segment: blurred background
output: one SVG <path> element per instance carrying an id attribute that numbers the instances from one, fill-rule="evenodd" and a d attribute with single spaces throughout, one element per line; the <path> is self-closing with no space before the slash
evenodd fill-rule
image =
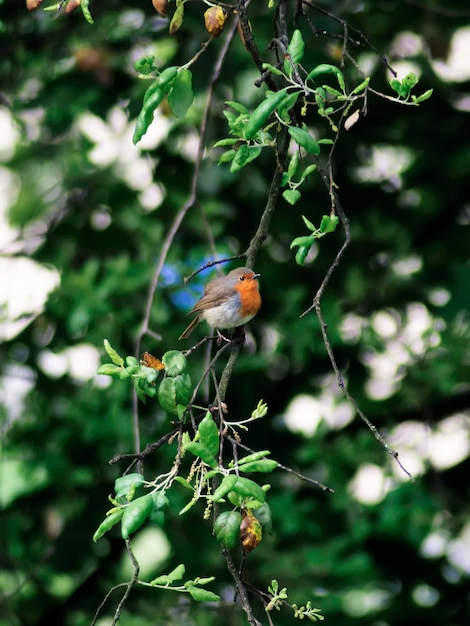
<path id="1" fill-rule="evenodd" d="M 352 243 L 324 294 L 323 312 L 337 360 L 353 398 L 396 451 L 417 482 L 410 481 L 340 394 L 314 313 L 302 318 L 345 236 L 341 229 L 321 240 L 302 267 L 297 266 L 289 242 L 305 233 L 301 214 L 317 224 L 331 204 L 320 179 L 311 177 L 298 205 L 279 204 L 255 268 L 261 274 L 262 310 L 249 326 L 249 342 L 239 361 L 226 398 L 233 419 L 247 418 L 262 398 L 269 406 L 268 417 L 253 424 L 243 441 L 253 449 L 269 449 L 276 460 L 335 489 L 328 495 L 281 471 L 270 475 L 273 531 L 248 558 L 243 575 L 252 584 L 264 590 L 274 577 L 289 590 L 289 601 L 321 608 L 327 623 L 345 626 L 469 626 L 470 504 L 468 482 L 470 447 L 469 195 L 470 13 L 461 2 L 366 1 L 324 2 L 321 6 L 358 28 L 403 78 L 411 70 L 421 77 L 417 94 L 433 88 L 433 96 L 419 107 L 403 107 L 370 94 L 367 115 L 341 137 L 335 151 L 334 172 L 342 205 L 351 222 Z M 105 337 L 122 355 L 133 354 L 162 241 L 175 214 L 188 199 L 209 79 L 224 36 L 214 41 L 193 67 L 195 100 L 184 121 L 162 106 L 144 140 L 134 148 L 131 137 L 147 83 L 137 78 L 134 61 L 151 53 L 159 67 L 185 64 L 207 39 L 202 15 L 207 5 L 187 2 L 183 28 L 173 37 L 168 36 L 168 20 L 158 16 L 150 1 L 91 3 L 94 26 L 75 13 L 27 11 L 23 3 L 0 2 L 0 539 L 0 626 L 88 625 L 110 587 L 129 579 L 131 568 L 117 529 L 94 544 L 91 538 L 109 506 L 107 498 L 125 466 L 107 463 L 114 455 L 133 451 L 131 386 L 95 374 L 104 357 Z M 254 83 L 259 74 L 238 37 L 234 38 L 216 86 L 195 207 L 188 213 L 174 241 L 153 303 L 150 328 L 162 338 L 145 337 L 142 349 L 157 354 L 184 347 L 176 341 L 187 322 L 185 315 L 214 271 L 203 272 L 185 287 L 182 278 L 211 258 L 208 233 L 214 237 L 219 257 L 243 253 L 255 231 L 267 198 L 276 156 L 268 152 L 235 175 L 218 163 L 214 143 L 227 135 L 223 101 L 237 99 L 253 109 L 262 97 Z M 146 525 L 134 540 L 145 581 L 184 562 L 189 577 L 216 575 L 212 590 L 233 600 L 232 580 L 201 507 L 179 517 L 188 493 L 176 487 L 169 492 L 170 508 L 164 528 Z M 230 605 L 200 606 L 160 590 L 135 590 L 124 607 L 121 623 L 128 626 L 245 624 L 241 610 Z M 307 67 L 341 60 L 343 25 L 305 4 L 317 35 L 303 23 Z M 273 10 L 265 3 L 251 3 L 248 14 L 262 57 L 273 61 L 267 48 L 273 36 Z M 350 45 L 349 52 L 372 77 L 373 88 L 393 95 L 387 84 L 391 76 L 371 47 Z M 160 439 L 169 426 L 156 402 L 141 407 L 141 445 Z M 166 445 L 146 462 L 149 478 L 168 470 L 176 449 Z M 120 590 L 103 607 L 97 624 L 110 625 Z M 204 367 L 203 354 L 195 353 L 188 364 L 195 381 Z M 277 625 L 294 624 L 293 614 L 284 610 L 272 617 Z M 311 131 L 327 137 L 329 128 L 314 119 Z"/>

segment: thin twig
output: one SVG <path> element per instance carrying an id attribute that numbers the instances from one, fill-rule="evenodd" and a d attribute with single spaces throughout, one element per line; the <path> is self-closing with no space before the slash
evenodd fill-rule
<path id="1" fill-rule="evenodd" d="M 137 461 L 141 461 L 147 457 L 155 451 L 170 441 L 173 436 L 179 431 L 179 427 L 167 433 L 163 436 L 156 442 L 151 443 L 146 446 L 143 450 L 135 453 L 124 454 L 120 454 L 116 455 L 110 459 L 109 464 L 112 465 L 122 461 L 126 461 L 130 460 L 134 461 L 133 466 Z"/>
<path id="2" fill-rule="evenodd" d="M 139 564 L 131 548 L 130 540 L 128 538 L 125 542 L 127 551 L 129 555 L 133 568 L 133 573 L 131 578 L 127 584 L 126 590 L 121 599 L 116 609 L 111 626 L 115 626 L 119 620 L 121 616 L 121 611 L 123 606 L 125 602 L 129 596 L 132 588 L 135 584 L 137 582 L 140 569 Z"/>
<path id="3" fill-rule="evenodd" d="M 334 489 L 331 488 L 293 469 L 278 462 L 277 462 L 279 468 L 298 477 L 303 481 L 307 482 L 321 489 L 326 492 L 334 493 Z M 227 438 L 232 444 L 232 446 L 236 446 L 241 448 L 250 454 L 255 452 L 254 450 L 244 444 L 233 437 L 227 434 Z"/>
<path id="4" fill-rule="evenodd" d="M 128 583 L 119 583 L 111 588 L 106 594 L 103 600 L 97 608 L 94 616 L 91 623 L 90 622 L 90 626 L 95 626 L 96 623 L 100 613 L 106 603 L 111 595 L 118 589 L 122 588 L 123 587 L 127 587 Z"/>
<path id="5" fill-rule="evenodd" d="M 232 261 L 238 259 L 243 258 L 246 254 L 240 254 L 221 259 L 210 261 L 206 263 L 202 266 L 184 278 L 184 283 L 186 284 L 192 280 L 195 276 L 206 269 L 216 265 Z"/>
<path id="6" fill-rule="evenodd" d="M 163 268 L 175 237 L 187 212 L 196 204 L 198 183 L 203 156 L 208 123 L 215 84 L 220 77 L 220 73 L 236 29 L 236 19 L 227 32 L 222 46 L 216 61 L 209 86 L 204 112 L 199 129 L 199 143 L 190 188 L 189 199 L 176 215 L 162 244 L 160 254 L 158 258 L 148 292 L 142 324 L 136 342 L 135 354 L 140 355 L 143 337 L 148 333 L 151 313 L 154 297 Z M 135 435 L 139 430 L 139 423 L 138 404 L 135 400 L 133 407 L 133 427 L 135 439 L 134 444 L 136 451 L 140 449 L 140 435 Z"/>
<path id="7" fill-rule="evenodd" d="M 137 582 L 140 569 L 139 564 L 134 555 L 130 545 L 130 541 L 126 539 L 126 548 L 132 563 L 133 569 L 133 573 L 130 580 L 125 583 L 121 583 L 114 586 L 108 591 L 103 600 L 98 607 L 92 620 L 89 626 L 95 626 L 102 609 L 112 594 L 118 589 L 125 587 L 126 589 L 124 594 L 119 602 L 113 617 L 112 626 L 115 626 L 121 617 L 121 610 L 130 593 L 132 588 L 135 584 Z"/>
<path id="8" fill-rule="evenodd" d="M 319 162 L 318 170 L 323 181 L 329 192 L 332 203 L 332 207 L 339 217 L 345 233 L 345 239 L 335 258 L 327 271 L 319 288 L 316 293 L 311 306 L 300 315 L 302 317 L 315 310 L 319 322 L 324 344 L 331 364 L 336 375 L 338 385 L 348 401 L 376 438 L 390 455 L 393 457 L 399 466 L 409 478 L 414 482 L 414 478 L 404 467 L 400 461 L 398 453 L 384 439 L 377 429 L 362 411 L 346 387 L 342 374 L 337 364 L 327 331 L 327 325 L 324 320 L 321 307 L 321 301 L 322 297 L 334 271 L 338 267 L 345 252 L 351 242 L 351 234 L 349 221 L 342 207 L 333 182 L 331 159 L 328 164 L 328 174 Z"/>
<path id="9" fill-rule="evenodd" d="M 304 12 L 304 16 L 307 22 L 314 30 L 315 34 L 319 33 L 325 36 L 342 40 L 346 37 L 349 42 L 358 47 L 366 46 L 372 50 L 380 59 L 383 64 L 396 76 L 396 73 L 390 65 L 386 57 L 380 53 L 378 49 L 367 39 L 361 30 L 351 26 L 347 21 L 341 18 L 309 0 L 302 0 L 302 5 L 313 9 L 319 13 L 324 15 L 341 26 L 343 30 L 343 34 L 332 34 L 327 31 L 317 29 L 311 22 L 307 15 Z M 359 41 L 352 39 L 349 35 L 349 31 L 353 31 L 359 38 Z M 344 29 L 346 24 L 347 29 L 345 33 Z"/>
<path id="10" fill-rule="evenodd" d="M 439 7 L 435 6 L 431 6 L 427 3 L 420 2 L 416 0 L 405 0 L 406 3 L 416 7 L 426 12 L 435 14 L 440 15 L 446 17 L 453 18 L 470 17 L 470 10 L 456 10 Z"/>
<path id="11" fill-rule="evenodd" d="M 238 0 L 237 7 L 237 12 L 239 16 L 239 23 L 243 38 L 245 47 L 251 55 L 255 63 L 261 74 L 264 72 L 263 65 L 263 61 L 260 54 L 253 34 L 251 28 L 247 14 L 247 4 L 246 0 Z M 270 90 L 276 91 L 277 87 L 271 75 L 265 77 L 264 81 L 265 81 Z"/>
<path id="12" fill-rule="evenodd" d="M 229 551 L 227 548 L 223 547 L 223 553 L 226 560 L 227 567 L 234 580 L 238 595 L 239 595 L 242 606 L 247 615 L 248 623 L 252 626 L 263 626 L 255 617 L 249 600 L 247 594 L 246 588 L 240 577 L 237 569 Z"/>
<path id="13" fill-rule="evenodd" d="M 277 165 L 271 183 L 270 189 L 266 205 L 258 225 L 257 231 L 251 241 L 246 253 L 248 267 L 253 267 L 254 262 L 261 247 L 267 237 L 271 220 L 277 204 L 280 193 L 280 184 L 282 179 L 282 175 L 286 166 L 287 150 L 289 142 L 289 136 L 285 127 L 283 127 L 279 135 L 278 142 Z"/>

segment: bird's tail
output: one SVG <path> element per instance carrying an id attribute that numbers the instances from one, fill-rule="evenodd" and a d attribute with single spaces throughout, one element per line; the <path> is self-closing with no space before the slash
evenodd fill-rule
<path id="1" fill-rule="evenodd" d="M 196 316 L 187 327 L 180 336 L 179 339 L 180 340 L 187 338 L 194 329 L 199 322 L 200 320 L 199 316 Z"/>

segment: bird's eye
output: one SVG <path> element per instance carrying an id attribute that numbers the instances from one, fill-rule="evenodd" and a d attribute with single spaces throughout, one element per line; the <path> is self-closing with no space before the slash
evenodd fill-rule
<path id="1" fill-rule="evenodd" d="M 243 275 L 242 274 L 239 278 L 240 282 L 241 281 L 245 280 L 245 276 Z"/>

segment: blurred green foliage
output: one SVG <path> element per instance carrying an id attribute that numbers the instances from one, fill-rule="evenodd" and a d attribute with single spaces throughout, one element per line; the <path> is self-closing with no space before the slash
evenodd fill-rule
<path id="1" fill-rule="evenodd" d="M 302 214 L 317 225 L 331 207 L 327 192 L 315 174 L 302 184 L 302 199 L 294 207 L 281 199 L 255 268 L 261 275 L 262 309 L 248 327 L 252 336 L 238 363 L 225 400 L 236 419 L 247 418 L 262 397 L 269 407 L 269 416 L 252 424 L 243 441 L 255 450 L 269 449 L 276 460 L 334 488 L 329 495 L 280 470 L 269 476 L 273 530 L 245 562 L 244 578 L 265 592 L 274 577 L 289 591 L 289 602 L 320 607 L 328 622 L 349 626 L 468 625 L 469 526 L 468 453 L 449 468 L 430 462 L 431 441 L 399 426 L 425 425 L 428 434 L 444 432 L 455 414 L 468 432 L 470 345 L 468 270 L 468 177 L 470 154 L 464 140 L 468 126 L 468 76 L 460 81 L 436 72 L 435 62 L 447 59 L 453 38 L 469 21 L 461 3 L 368 2 L 323 4 L 362 32 L 393 66 L 406 60 L 420 76 L 421 93 L 433 88 L 433 96 L 418 108 L 404 107 L 370 95 L 366 116 L 342 136 L 334 152 L 335 181 L 351 224 L 352 244 L 325 291 L 323 313 L 337 361 L 359 406 L 399 452 L 417 482 L 409 482 L 358 417 L 339 425 L 345 405 L 336 386 L 316 316 L 298 317 L 307 309 L 345 237 L 341 227 L 314 245 L 304 267 L 298 267 L 289 243 L 303 231 Z M 133 149 L 132 136 L 147 82 L 137 78 L 133 63 L 147 54 L 155 55 L 160 67 L 184 65 L 207 39 L 201 3 L 187 3 L 182 28 L 171 39 L 167 23 L 146 0 L 126 5 L 114 0 L 90 5 L 95 24 L 89 25 L 78 10 L 69 15 L 27 11 L 23 3 L 1 2 L 0 108 L 11 116 L 18 137 L 13 154 L 1 153 L 1 169 L 17 189 L 6 209 L 6 219 L 18 234 L 1 252 L 10 262 L 23 255 L 60 272 L 60 283 L 31 323 L 1 344 L 0 575 L 0 626 L 88 625 L 110 587 L 130 578 L 125 548 L 116 528 L 96 543 L 91 540 L 109 505 L 107 499 L 125 466 L 107 463 L 114 455 L 133 451 L 132 387 L 116 381 L 109 388 L 82 353 L 69 350 L 87 345 L 95 359 L 106 337 L 122 354 L 134 354 L 158 254 L 173 218 L 190 194 L 197 135 L 210 75 L 224 37 L 213 41 L 192 69 L 195 99 L 186 119 L 175 119 L 167 108 L 158 112 L 149 143 Z M 142 348 L 156 354 L 182 348 L 177 339 L 208 272 L 184 286 L 183 278 L 212 256 L 206 235 L 210 226 L 220 257 L 245 251 L 264 208 L 275 163 L 274 153 L 263 155 L 238 172 L 216 164 L 221 152 L 210 148 L 227 133 L 223 102 L 235 99 L 253 110 L 262 98 L 254 83 L 259 75 L 240 40 L 235 37 L 215 88 L 196 206 L 189 211 L 173 243 L 152 308 L 149 327 L 162 338 L 145 337 Z M 140 530 L 142 567 L 149 581 L 185 562 L 187 577 L 216 576 L 211 586 L 228 604 L 203 606 L 159 589 L 135 589 L 124 606 L 121 623 L 127 626 L 244 624 L 220 550 L 200 504 L 179 517 L 189 495 L 182 485 L 174 485 L 164 526 Z M 339 62 L 343 25 L 312 9 L 308 14 L 317 34 L 305 27 L 305 66 Z M 150 398 L 139 413 L 142 447 L 168 432 L 168 417 Z M 273 36 L 272 11 L 265 2 L 248 7 L 253 32 L 263 57 Z M 384 498 L 357 498 L 353 479 L 362 467 L 382 468 Z M 390 77 L 377 57 L 361 43 L 352 54 L 370 59 L 372 83 L 385 93 Z M 164 446 L 146 460 L 145 472 L 151 476 L 167 471 L 175 455 L 175 443 Z M 292 401 L 305 396 L 319 403 L 302 414 L 304 432 L 293 432 L 285 418 Z M 204 357 L 197 352 L 187 361 L 192 380 L 198 380 Z M 103 607 L 101 625 L 115 613 L 117 590 Z M 384 379 L 378 379 L 380 356 L 395 364 Z M 282 626 L 296 623 L 289 611 L 274 616 Z M 53 371 L 51 357 L 59 358 L 63 370 Z"/>

